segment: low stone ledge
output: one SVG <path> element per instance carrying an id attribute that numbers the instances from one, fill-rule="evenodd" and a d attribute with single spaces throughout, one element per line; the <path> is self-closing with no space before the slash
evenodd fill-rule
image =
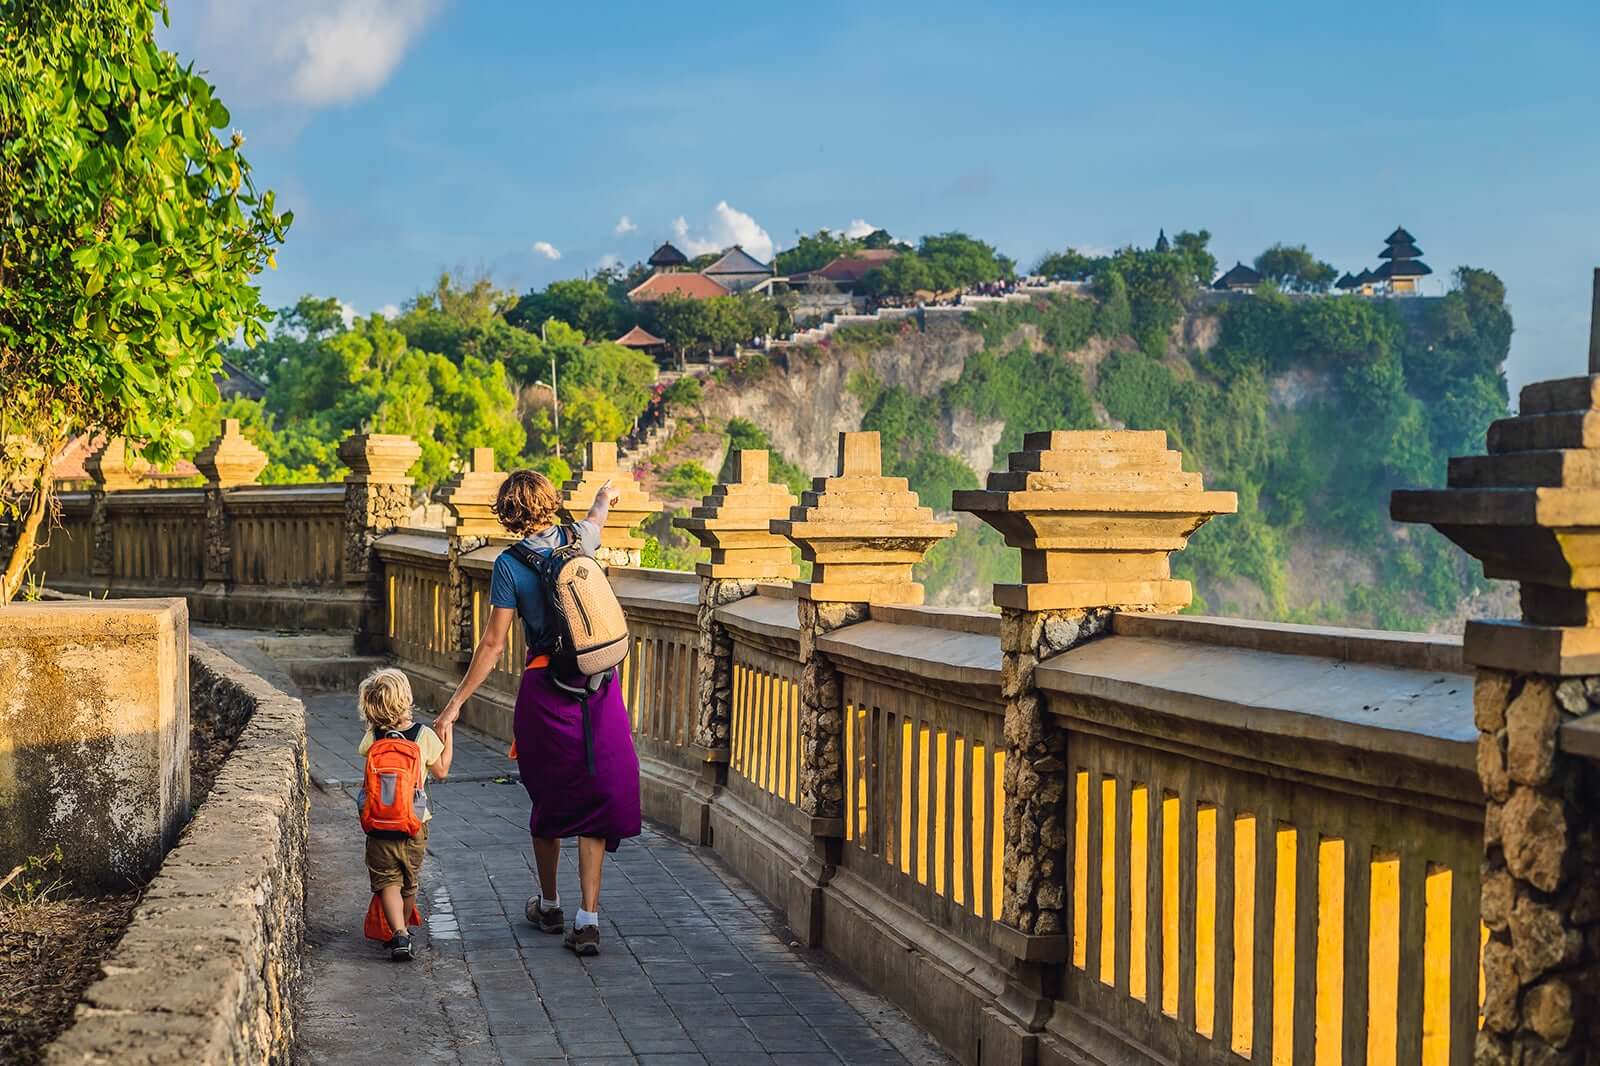
<path id="1" fill-rule="evenodd" d="M 105 963 L 104 976 L 87 990 L 72 1026 L 49 1047 L 46 1062 L 52 1065 L 127 1061 L 206 1064 L 288 1063 L 292 1055 L 303 940 L 309 780 L 303 705 L 204 643 L 190 641 L 191 707 L 216 717 L 224 728 L 248 720 L 215 783 L 136 909 L 124 938 Z"/>

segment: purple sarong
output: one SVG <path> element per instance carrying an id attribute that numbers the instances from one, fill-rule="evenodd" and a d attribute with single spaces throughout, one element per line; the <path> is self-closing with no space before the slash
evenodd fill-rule
<path id="1" fill-rule="evenodd" d="M 523 671 L 513 724 L 519 772 L 532 804 L 529 827 L 532 836 L 541 838 L 604 837 L 608 851 L 615 851 L 621 839 L 637 836 L 641 830 L 640 770 L 619 680 L 615 677 L 588 701 L 593 744 L 593 773 L 588 767 L 580 701 L 550 683 L 547 668 L 533 667 Z"/>

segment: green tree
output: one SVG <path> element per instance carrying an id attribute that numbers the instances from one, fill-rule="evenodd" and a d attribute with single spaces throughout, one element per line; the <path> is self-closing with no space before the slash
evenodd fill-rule
<path id="1" fill-rule="evenodd" d="M 1072 248 L 1068 248 L 1061 252 L 1046 254 L 1035 267 L 1033 273 L 1056 280 L 1083 281 L 1093 277 L 1106 261 L 1107 257 L 1087 255 Z"/>
<path id="2" fill-rule="evenodd" d="M 1198 286 L 1208 285 L 1217 274 L 1217 260 L 1208 247 L 1211 234 L 1205 228 L 1197 231 L 1181 231 L 1172 238 L 1172 251 L 1184 260 L 1187 276 L 1192 283 Z"/>
<path id="3" fill-rule="evenodd" d="M 705 343 L 707 332 L 707 317 L 706 302 L 672 294 L 649 303 L 644 310 L 646 328 L 661 338 L 676 356 L 681 367 L 689 350 Z"/>
<path id="4" fill-rule="evenodd" d="M 125 437 L 154 462 L 165 463 L 193 444 L 186 417 L 194 407 L 217 403 L 213 374 L 220 364 L 218 344 L 240 332 L 248 344 L 261 339 L 268 314 L 250 280 L 270 263 L 292 216 L 278 213 L 271 192 L 257 192 L 238 136 L 218 137 L 232 119 L 210 84 L 154 42 L 155 21 L 166 16 L 161 0 L 78 0 L 72 3 L 0 0 L 0 417 L 0 486 L 27 486 L 0 499 L 0 516 L 16 520 L 20 531 L 0 573 L 0 604 L 16 595 L 35 549 L 38 529 L 50 507 L 52 459 L 63 442 L 76 433 L 100 431 Z"/>
<path id="5" fill-rule="evenodd" d="M 814 271 L 835 259 L 852 254 L 864 246 L 860 242 L 824 228 L 813 234 L 800 236 L 795 247 L 781 251 L 775 256 L 775 268 L 779 276 Z"/>
<path id="6" fill-rule="evenodd" d="M 1290 246 L 1278 242 L 1254 258 L 1254 268 L 1265 279 L 1271 281 L 1285 291 L 1298 292 L 1326 292 L 1338 276 L 1337 270 L 1329 264 L 1316 259 L 1304 245 Z"/>

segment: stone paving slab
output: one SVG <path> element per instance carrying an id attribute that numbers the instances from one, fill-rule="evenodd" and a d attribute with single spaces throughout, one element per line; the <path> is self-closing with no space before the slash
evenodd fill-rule
<path id="1" fill-rule="evenodd" d="M 953 1061 L 897 1009 L 850 981 L 825 958 L 788 940 L 778 914 L 723 867 L 716 855 L 652 827 L 608 857 L 601 911 L 602 954 L 582 961 L 563 949 L 560 936 L 539 933 L 522 919 L 525 900 L 535 890 L 527 830 L 528 802 L 499 743 L 457 729 L 457 775 L 429 787 L 434 814 L 422 880 L 424 924 L 416 963 L 395 965 L 361 935 L 360 924 L 368 898 L 361 837 L 349 796 L 340 786 L 323 787 L 313 799 L 307 989 L 297 1061 L 306 1064 L 452 1063 L 488 1066 L 553 1063 L 724 1066 L 949 1066 Z M 352 781 L 358 774 L 353 748 L 361 732 L 351 692 L 305 696 L 317 781 Z M 567 842 L 558 885 L 570 921 L 578 899 L 575 846 Z"/>

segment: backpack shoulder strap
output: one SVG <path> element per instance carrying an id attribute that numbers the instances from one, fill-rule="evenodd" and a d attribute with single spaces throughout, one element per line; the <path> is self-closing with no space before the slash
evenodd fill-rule
<path id="1" fill-rule="evenodd" d="M 548 555 L 542 555 L 530 548 L 524 543 L 520 541 L 506 547 L 506 551 L 541 578 L 547 577 L 548 569 Z"/>

